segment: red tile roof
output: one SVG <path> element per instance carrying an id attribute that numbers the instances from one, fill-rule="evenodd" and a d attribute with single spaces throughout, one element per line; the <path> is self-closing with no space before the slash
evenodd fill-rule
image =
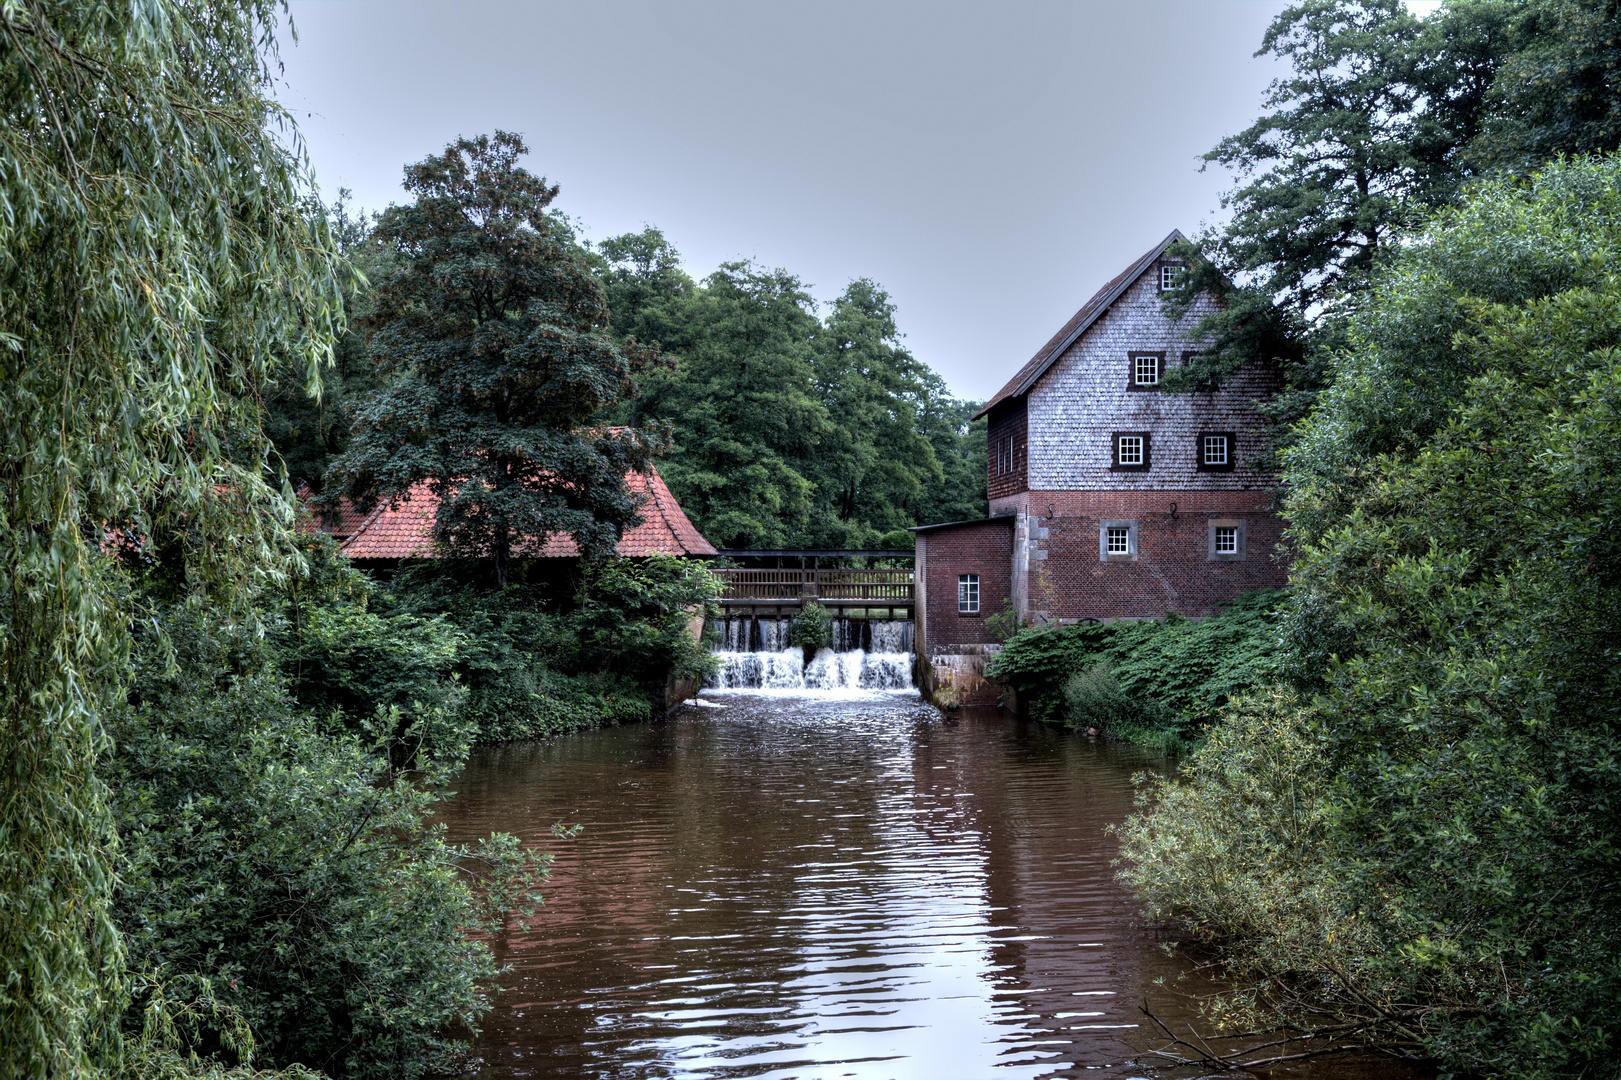
<path id="1" fill-rule="evenodd" d="M 1051 366 L 1154 262 L 1173 242 L 1185 239 L 1179 230 L 1174 229 L 1167 237 L 1124 271 L 1108 282 L 1081 307 L 1071 318 L 975 415 L 975 420 L 1003 401 L 1026 393 Z"/>
<path id="2" fill-rule="evenodd" d="M 406 498 L 394 505 L 383 503 L 364 516 L 344 505 L 340 525 L 330 531 L 340 542 L 340 550 L 353 559 L 435 558 L 439 552 L 433 533 L 438 501 L 425 482 L 413 485 Z M 626 530 L 615 548 L 622 557 L 643 557 L 657 554 L 680 555 L 715 555 L 717 551 L 692 524 L 654 468 L 646 474 L 632 471 L 626 475 L 626 486 L 632 495 L 643 498 L 640 523 Z M 531 558 L 573 558 L 579 554 L 575 540 L 569 534 L 553 535 L 543 541 L 538 552 L 524 552 Z M 336 531 L 346 526 L 350 530 L 346 535 Z"/>

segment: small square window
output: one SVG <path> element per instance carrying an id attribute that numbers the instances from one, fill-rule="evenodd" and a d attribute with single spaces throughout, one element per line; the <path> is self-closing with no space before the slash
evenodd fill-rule
<path id="1" fill-rule="evenodd" d="M 958 582 L 959 586 L 958 603 L 959 614 L 977 614 L 980 610 L 980 575 L 972 574 L 959 575 Z"/>
<path id="2" fill-rule="evenodd" d="M 1156 354 L 1135 354 L 1133 358 L 1133 380 L 1135 386 L 1157 386 L 1160 376 L 1160 357 Z"/>
<path id="3" fill-rule="evenodd" d="M 1134 561 L 1138 555 L 1136 522 L 1131 520 L 1100 521 L 1099 542 L 1099 561 Z"/>
<path id="4" fill-rule="evenodd" d="M 1236 465 L 1236 438 L 1234 432 L 1218 432 L 1204 431 L 1197 435 L 1194 449 L 1197 470 L 1209 472 L 1232 472 Z"/>
<path id="5" fill-rule="evenodd" d="M 1160 287 L 1161 291 L 1169 290 L 1175 287 L 1184 267 L 1176 264 L 1162 264 L 1160 268 Z"/>
<path id="6" fill-rule="evenodd" d="M 1213 561 L 1241 561 L 1246 559 L 1246 525 L 1242 519 L 1215 519 L 1209 521 L 1208 557 Z"/>
<path id="7" fill-rule="evenodd" d="M 1112 435 L 1112 454 L 1111 469 L 1122 471 L 1148 471 L 1151 464 L 1151 455 L 1150 432 L 1117 432 Z"/>

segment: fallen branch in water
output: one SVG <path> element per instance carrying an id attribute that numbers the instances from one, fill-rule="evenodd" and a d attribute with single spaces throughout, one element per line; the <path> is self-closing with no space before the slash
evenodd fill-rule
<path id="1" fill-rule="evenodd" d="M 1338 1054 L 1358 1052 L 1380 1053 L 1412 1061 L 1420 1060 L 1410 1044 L 1362 1037 L 1380 1026 L 1380 1019 L 1313 1029 L 1286 1026 L 1225 1036 L 1201 1036 L 1190 1022 L 1186 1025 L 1193 1042 L 1178 1035 L 1154 1013 L 1145 999 L 1139 1009 L 1169 1041 L 1148 1053 L 1165 1060 L 1170 1066 L 1189 1066 L 1226 1071 L 1241 1071 Z M 1248 1044 L 1229 1051 L 1219 1051 L 1210 1043 L 1244 1039 L 1265 1038 L 1282 1035 L 1265 1042 Z M 1289 1052 L 1257 1057 L 1253 1055 L 1284 1047 L 1301 1047 Z M 1328 1045 L 1311 1046 L 1326 1041 Z"/>

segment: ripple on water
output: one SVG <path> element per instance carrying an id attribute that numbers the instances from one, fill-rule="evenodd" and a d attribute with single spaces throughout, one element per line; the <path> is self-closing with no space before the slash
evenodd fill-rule
<path id="1" fill-rule="evenodd" d="M 494 942 L 499 961 L 512 967 L 477 1048 L 484 1077 L 1010 1077 L 1132 1075 L 1138 1005 L 1175 966 L 1136 923 L 1131 905 L 1112 879 L 1113 840 L 1103 830 L 1130 812 L 1132 772 L 1160 764 L 1152 755 L 990 715 L 944 721 L 914 696 L 868 693 L 838 699 L 727 694 L 665 721 L 484 750 L 474 758 L 445 817 L 456 839 L 504 829 L 557 854 L 542 916 L 533 930 Z M 584 825 L 573 841 L 552 840 L 549 826 L 559 820 Z"/>

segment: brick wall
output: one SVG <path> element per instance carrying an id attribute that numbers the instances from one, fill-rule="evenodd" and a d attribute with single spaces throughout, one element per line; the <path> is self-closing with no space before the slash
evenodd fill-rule
<path id="1" fill-rule="evenodd" d="M 1056 620 L 1163 617 L 1168 611 L 1189 616 L 1212 615 L 1221 604 L 1251 589 L 1284 585 L 1288 562 L 1279 549 L 1284 522 L 1268 508 L 1270 492 L 1196 489 L 1141 492 L 1075 491 L 1032 492 L 1001 501 L 993 512 L 1015 513 L 1028 565 L 1025 617 Z M 1106 561 L 1100 556 L 1100 531 L 1107 522 L 1131 522 L 1135 550 L 1128 558 Z M 1242 528 L 1243 557 L 1211 558 L 1212 522 Z"/>
<path id="2" fill-rule="evenodd" d="M 1027 485 L 1033 491 L 1112 490 L 1116 491 L 1175 490 L 1195 487 L 1236 490 L 1270 485 L 1271 478 L 1242 464 L 1263 450 L 1263 431 L 1252 403 L 1273 395 L 1280 386 L 1276 373 L 1259 365 L 1239 371 L 1218 392 L 1185 394 L 1131 389 L 1130 357 L 1133 351 L 1163 352 L 1165 371 L 1178 365 L 1197 347 L 1186 339 L 1186 329 L 1209 309 L 1204 300 L 1178 325 L 1162 315 L 1157 270 L 1149 269 L 1110 308 L 1039 380 L 1027 395 L 1028 462 Z M 1196 466 L 1196 443 L 1203 432 L 1228 432 L 1236 435 L 1236 467 L 1230 472 L 1201 472 Z M 1149 432 L 1151 467 L 1143 472 L 1114 471 L 1112 435 L 1117 432 Z M 1013 492 L 992 487 L 992 498 Z"/>
<path id="3" fill-rule="evenodd" d="M 1012 559 L 1012 520 L 994 520 L 972 523 L 918 534 L 919 572 L 925 579 L 921 597 L 922 635 L 926 650 L 934 653 L 953 646 L 991 644 L 997 641 L 984 626 L 984 617 L 1000 612 L 1010 594 Z M 958 614 L 958 575 L 977 574 L 980 578 L 981 611 L 976 617 Z"/>
<path id="4" fill-rule="evenodd" d="M 987 448 L 988 490 L 991 497 L 1006 496 L 1027 488 L 1027 460 L 1026 397 L 1021 397 L 1000 405 L 988 415 Z"/>

